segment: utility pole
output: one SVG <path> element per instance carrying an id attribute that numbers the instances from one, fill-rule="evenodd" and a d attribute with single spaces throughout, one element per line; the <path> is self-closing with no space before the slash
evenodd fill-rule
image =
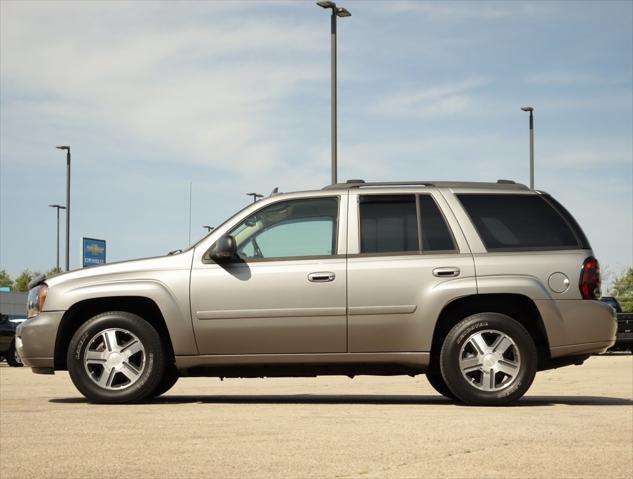
<path id="1" fill-rule="evenodd" d="M 71 155 L 70 146 L 58 146 L 55 148 L 66 151 L 67 167 L 66 190 L 66 242 L 65 247 L 66 251 L 65 264 L 65 271 L 69 271 L 69 262 L 70 240 L 70 218 L 71 214 L 70 209 L 70 193 L 71 171 Z"/>
<path id="2" fill-rule="evenodd" d="M 259 198 L 263 198 L 263 195 L 258 193 L 253 192 L 245 194 L 248 196 L 252 196 L 253 198 L 253 203 L 257 202 Z"/>
<path id="3" fill-rule="evenodd" d="M 66 209 L 66 207 L 57 204 L 53 204 L 48 207 L 56 208 L 57 212 L 57 216 L 56 239 L 56 269 L 60 271 L 60 252 L 59 250 L 60 236 L 59 221 L 60 209 Z"/>
<path id="4" fill-rule="evenodd" d="M 534 189 L 534 167 L 535 169 L 534 160 L 534 127 L 533 114 L 534 108 L 529 106 L 527 107 L 522 107 L 521 110 L 529 113 L 529 127 L 530 149 L 530 189 Z"/>
<path id="5" fill-rule="evenodd" d="M 331 184 L 337 184 L 337 17 L 350 17 L 351 13 L 344 8 L 337 7 L 335 3 L 331 1 L 320 1 L 316 4 L 323 8 L 332 10 L 331 17 Z"/>

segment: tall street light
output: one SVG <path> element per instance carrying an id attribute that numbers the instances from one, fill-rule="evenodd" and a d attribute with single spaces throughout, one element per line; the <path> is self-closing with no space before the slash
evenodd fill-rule
<path id="1" fill-rule="evenodd" d="M 331 1 L 317 1 L 317 5 L 323 8 L 332 10 L 331 17 L 331 170 L 331 180 L 332 184 L 337 184 L 337 42 L 336 38 L 337 32 L 337 17 L 350 17 L 351 13 L 344 8 L 337 7 L 335 3 Z"/>
<path id="2" fill-rule="evenodd" d="M 528 106 L 520 108 L 522 111 L 529 112 L 529 124 L 530 146 L 530 188 L 534 190 L 534 132 L 533 111 L 533 107 Z"/>
<path id="3" fill-rule="evenodd" d="M 253 193 L 249 193 L 245 194 L 248 196 L 252 196 L 253 198 L 253 203 L 258 202 L 256 201 L 260 198 L 263 198 L 263 195 L 258 193 L 252 192 Z"/>
<path id="4" fill-rule="evenodd" d="M 59 254 L 59 241 L 60 237 L 59 232 L 60 234 L 59 227 L 59 221 L 60 209 L 66 210 L 66 207 L 61 205 L 56 204 L 53 204 L 48 206 L 57 209 L 57 227 L 56 232 L 57 230 L 56 245 L 56 269 L 58 270 L 60 269 Z"/>
<path id="5" fill-rule="evenodd" d="M 70 146 L 58 146 L 55 148 L 62 150 L 66 150 L 67 169 L 66 188 L 66 242 L 65 247 L 66 251 L 65 264 L 65 271 L 69 271 L 69 258 L 70 242 L 69 238 L 70 234 L 70 191 L 71 169 L 71 157 Z"/>

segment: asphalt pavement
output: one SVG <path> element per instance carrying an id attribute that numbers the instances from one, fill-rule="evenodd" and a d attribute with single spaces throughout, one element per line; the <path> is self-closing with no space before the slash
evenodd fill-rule
<path id="1" fill-rule="evenodd" d="M 265 379 L 242 379 L 182 378 L 167 395 L 151 403 L 119 406 L 86 404 L 64 372 L 50 376 L 34 375 L 29 369 L 0 366 L 0 478 L 178 478 L 182 477 L 229 478 L 439 478 L 631 478 L 633 469 L 633 355 L 593 357 L 584 364 L 540 373 L 526 396 L 516 406 L 499 408 L 465 407 L 437 395 L 423 377 L 337 377 Z"/>

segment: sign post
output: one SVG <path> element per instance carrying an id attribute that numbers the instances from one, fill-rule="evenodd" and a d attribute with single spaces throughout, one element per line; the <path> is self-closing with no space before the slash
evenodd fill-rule
<path id="1" fill-rule="evenodd" d="M 86 267 L 102 265 L 106 263 L 106 240 L 83 237 L 81 238 L 82 252 L 81 256 L 82 260 L 82 267 Z"/>

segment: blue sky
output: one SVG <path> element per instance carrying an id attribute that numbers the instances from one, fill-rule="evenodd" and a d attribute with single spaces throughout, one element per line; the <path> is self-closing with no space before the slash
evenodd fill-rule
<path id="1" fill-rule="evenodd" d="M 25 268 L 45 270 L 55 265 L 55 211 L 46 205 L 65 201 L 65 158 L 55 145 L 72 144 L 73 155 L 71 267 L 78 267 L 80 236 L 106 238 L 109 261 L 162 254 L 188 244 L 189 181 L 193 182 L 192 241 L 203 235 L 202 224 L 217 224 L 250 201 L 245 192 L 320 188 L 329 182 L 329 14 L 310 1 L 230 2 L 24 2 L 0 1 L 0 267 L 14 276 Z M 633 205 L 633 11 L 631 2 L 415 2 L 340 1 L 354 16 L 339 21 L 339 177 L 372 180 L 493 180 L 507 178 L 528 183 L 528 117 L 518 108 L 527 104 L 536 107 L 536 187 L 554 195 L 571 210 L 585 230 L 602 265 L 614 273 L 633 263 L 632 229 Z"/>

